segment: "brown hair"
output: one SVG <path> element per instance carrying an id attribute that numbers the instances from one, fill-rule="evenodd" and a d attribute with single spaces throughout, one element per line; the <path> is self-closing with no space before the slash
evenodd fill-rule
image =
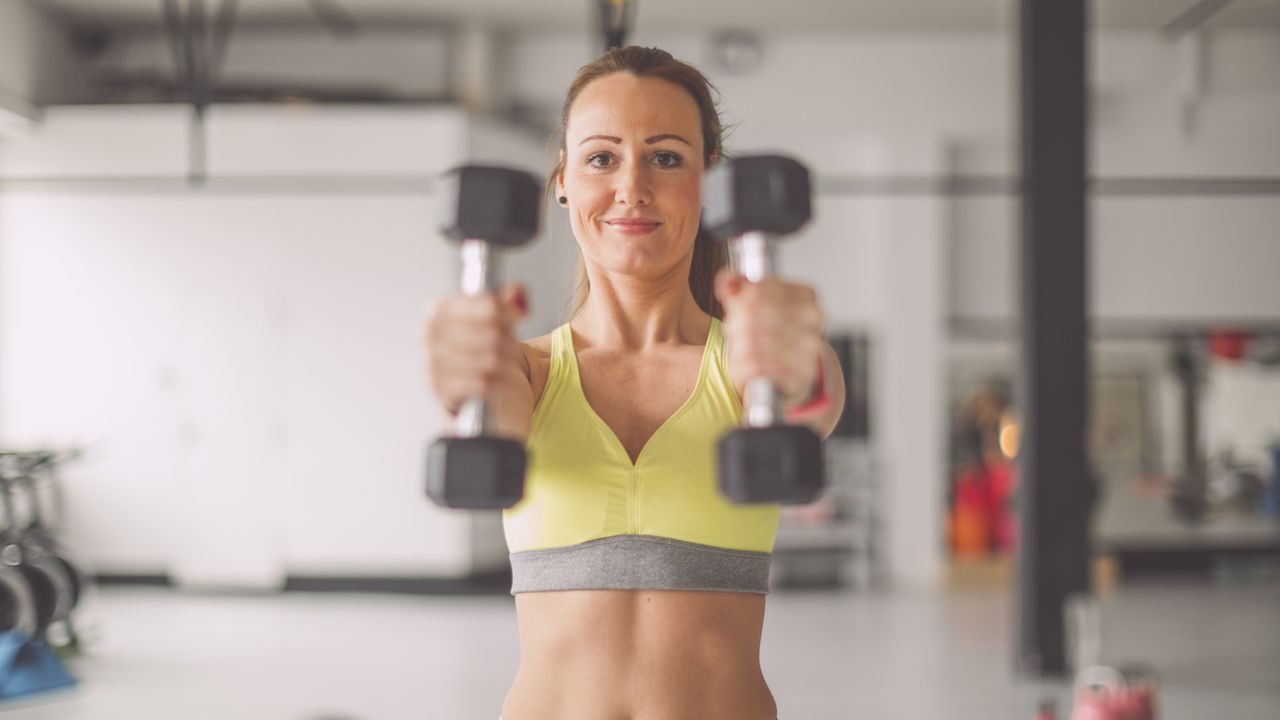
<path id="1" fill-rule="evenodd" d="M 559 143 L 561 151 L 565 151 L 565 136 L 571 106 L 583 89 L 592 81 L 614 73 L 625 72 L 637 77 L 663 79 L 684 89 L 693 97 L 698 107 L 703 141 L 703 160 L 708 167 L 714 159 L 723 158 L 723 125 L 712 94 L 716 90 L 699 70 L 688 64 L 675 59 L 670 53 L 659 49 L 630 46 L 611 50 L 596 60 L 580 68 L 567 93 L 562 112 Z M 700 228 L 696 237 L 689 277 L 690 289 L 700 309 L 714 317 L 723 319 L 723 309 L 714 295 L 714 279 L 717 272 L 727 264 L 727 254 L 723 245 Z M 591 287 L 582 258 L 579 252 L 578 277 L 571 317 L 577 315 L 585 305 Z M 564 170 L 563 154 L 548 177 L 546 188 L 549 199 L 553 195 L 557 178 Z"/>

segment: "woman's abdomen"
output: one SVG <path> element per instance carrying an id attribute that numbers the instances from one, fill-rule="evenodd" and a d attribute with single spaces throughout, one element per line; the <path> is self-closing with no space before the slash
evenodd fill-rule
<path id="1" fill-rule="evenodd" d="M 703 720 L 773 720 L 777 708 L 759 669 L 759 646 L 764 607 L 764 595 L 746 593 L 628 590 L 521 593 L 516 600 L 521 640 L 520 670 L 504 704 L 502 720 L 534 720 L 553 717 L 559 720 L 681 720 L 694 717 Z"/>

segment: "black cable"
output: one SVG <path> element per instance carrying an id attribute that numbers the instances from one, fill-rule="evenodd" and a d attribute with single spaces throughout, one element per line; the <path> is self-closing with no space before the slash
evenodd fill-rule
<path id="1" fill-rule="evenodd" d="M 186 36 L 184 32 L 181 14 L 177 0 L 160 0 L 162 14 L 166 31 L 169 37 L 175 67 L 174 86 L 176 91 L 180 92 L 182 87 L 187 87 L 189 93 L 190 74 L 186 60 Z"/>
<path id="2" fill-rule="evenodd" d="M 208 103 L 209 85 L 208 78 L 209 74 L 205 8 L 203 0 L 190 0 L 188 16 L 188 51 L 192 81 L 192 103 L 202 110 Z"/>
<path id="3" fill-rule="evenodd" d="M 185 49 L 189 101 L 193 109 L 189 139 L 189 182 L 193 185 L 203 184 L 207 179 L 207 138 L 205 116 L 209 100 L 208 36 L 206 30 L 206 16 L 203 0 L 189 0 L 186 20 Z"/>
<path id="4" fill-rule="evenodd" d="M 336 0 L 309 0 L 309 4 L 314 15 L 329 31 L 338 36 L 348 36 L 357 34 L 360 30 L 360 25 L 349 11 Z"/>
<path id="5" fill-rule="evenodd" d="M 635 4 L 632 0 L 598 0 L 605 51 L 624 47 L 633 23 Z"/>
<path id="6" fill-rule="evenodd" d="M 219 7 L 214 26 L 209 61 L 210 84 L 215 84 L 220 76 L 226 57 L 227 50 L 234 27 L 235 18 L 237 10 L 237 0 L 223 0 Z"/>

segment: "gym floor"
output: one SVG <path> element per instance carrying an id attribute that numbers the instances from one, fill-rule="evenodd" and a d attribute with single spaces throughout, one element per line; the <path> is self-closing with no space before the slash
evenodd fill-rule
<path id="1" fill-rule="evenodd" d="M 206 596 L 153 588 L 108 588 L 97 596 L 96 611 L 103 632 L 94 653 L 73 666 L 83 682 L 78 689 L 39 704 L 4 708 L 13 720 L 217 719 L 326 720 L 396 720 L 407 718 L 494 720 L 516 670 L 518 646 L 512 599 L 503 596 L 443 597 L 295 593 L 265 596 Z M 779 591 L 770 595 L 762 653 L 765 673 L 785 719 L 812 720 L 831 718 L 1032 720 L 1039 699 L 1054 696 L 1065 719 L 1070 690 L 1061 683 L 1015 682 L 1010 672 L 1012 601 L 1005 591 L 987 590 L 876 593 Z M 1229 587 L 1164 583 L 1122 587 L 1103 601 L 1104 660 L 1113 663 L 1137 656 L 1155 663 L 1162 679 L 1161 720 L 1275 720 L 1280 710 L 1280 590 L 1273 586 Z"/>

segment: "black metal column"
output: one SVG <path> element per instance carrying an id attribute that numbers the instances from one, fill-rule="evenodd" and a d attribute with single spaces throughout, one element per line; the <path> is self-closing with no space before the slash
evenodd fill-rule
<path id="1" fill-rule="evenodd" d="M 1023 428 L 1020 456 L 1020 540 L 1019 544 L 1017 661 L 1020 672 L 1038 676 L 1061 676 L 1069 671 L 1065 610 L 1069 596 L 1087 591 L 1089 558 L 1087 520 L 1092 488 L 1086 455 L 1087 381 L 1087 198 L 1086 193 L 1087 143 L 1087 29 L 1086 0 L 1020 0 L 1021 120 L 1021 357 L 1020 400 Z"/>

